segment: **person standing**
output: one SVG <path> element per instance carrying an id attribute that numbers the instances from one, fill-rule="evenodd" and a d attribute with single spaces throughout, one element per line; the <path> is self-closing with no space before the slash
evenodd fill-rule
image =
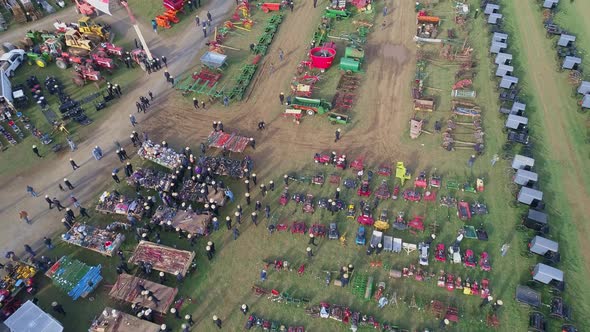
<path id="1" fill-rule="evenodd" d="M 74 170 L 76 170 L 81 167 L 78 165 L 77 164 L 72 158 L 69 158 L 69 161 L 73 169 Z"/>
<path id="2" fill-rule="evenodd" d="M 318 245 L 315 242 L 315 237 L 313 233 L 309 233 L 309 237 L 310 237 L 308 244 L 310 244 L 316 246 Z"/>
<path id="3" fill-rule="evenodd" d="M 65 310 L 64 310 L 62 305 L 55 301 L 51 304 L 53 310 L 58 313 L 63 315 L 66 316 L 66 314 Z"/>
<path id="4" fill-rule="evenodd" d="M 199 109 L 199 102 L 194 96 L 193 98 L 193 105 L 195 109 Z"/>
<path id="5" fill-rule="evenodd" d="M 38 194 L 35 192 L 33 187 L 27 185 L 26 188 L 27 193 L 28 193 L 33 197 L 38 197 Z"/>
<path id="6" fill-rule="evenodd" d="M 229 97 L 226 95 L 224 95 L 223 99 L 223 103 L 225 107 L 228 107 L 229 105 Z"/>
<path id="7" fill-rule="evenodd" d="M 26 244 L 24 244 L 25 251 L 33 257 L 37 256 L 36 255 L 36 252 L 34 251 L 30 245 Z"/>
<path id="8" fill-rule="evenodd" d="M 207 38 L 207 28 L 206 24 L 203 24 L 202 29 L 204 37 L 205 38 Z"/>
<path id="9" fill-rule="evenodd" d="M 161 56 L 161 60 L 165 67 L 167 68 L 167 58 L 165 56 Z"/>
<path id="10" fill-rule="evenodd" d="M 118 178 L 117 174 L 113 172 L 112 175 L 112 177 L 115 182 L 115 183 L 119 184 L 120 183 L 120 179 Z"/>
<path id="11" fill-rule="evenodd" d="M 206 254 L 209 261 L 211 261 L 213 257 L 212 250 L 211 252 L 211 248 L 210 246 L 206 246 Z"/>
<path id="12" fill-rule="evenodd" d="M 49 209 L 52 209 L 53 207 L 53 202 L 49 197 L 48 195 L 45 195 L 45 199 L 46 201 L 49 205 Z"/>
<path id="13" fill-rule="evenodd" d="M 279 58 L 281 62 L 284 60 L 284 53 L 282 49 L 280 47 L 278 51 Z"/>
<path id="14" fill-rule="evenodd" d="M 64 178 L 63 180 L 65 185 L 69 188 L 67 189 L 73 190 L 74 188 L 74 187 L 71 183 L 67 178 Z"/>
<path id="15" fill-rule="evenodd" d="M 215 325 L 220 329 L 222 328 L 222 322 L 220 318 L 215 315 L 213 315 L 213 320 Z"/>
<path id="16" fill-rule="evenodd" d="M 154 20 L 151 20 L 152 30 L 153 28 L 154 33 L 158 34 L 157 28 L 157 24 L 156 20 L 152 19 Z"/>
<path id="17" fill-rule="evenodd" d="M 43 158 L 40 154 L 38 149 L 36 145 L 33 145 L 32 148 L 33 153 L 38 157 L 41 158 Z"/>
<path id="18" fill-rule="evenodd" d="M 80 203 L 76 197 L 72 194 L 70 194 L 70 200 L 72 203 L 74 207 L 79 208 L 81 207 Z"/>
<path id="19" fill-rule="evenodd" d="M 60 211 L 65 208 L 61 203 L 55 196 L 52 201 L 53 205 L 55 205 L 58 209 L 58 211 Z"/>
<path id="20" fill-rule="evenodd" d="M 46 246 L 48 250 L 50 250 L 54 248 L 54 244 L 53 246 L 52 241 L 50 238 L 46 237 L 45 238 L 44 236 L 43 241 Z"/>
<path id="21" fill-rule="evenodd" d="M 338 128 L 335 133 L 335 141 L 333 142 L 336 142 L 340 140 L 341 130 L 342 129 Z"/>
<path id="22" fill-rule="evenodd" d="M 68 145 L 69 145 L 72 152 L 77 149 L 77 147 L 73 140 L 69 137 L 66 138 Z"/>
<path id="23" fill-rule="evenodd" d="M 313 257 L 313 253 L 311 247 L 307 247 L 306 249 L 307 255 L 308 258 L 312 258 Z"/>
<path id="24" fill-rule="evenodd" d="M 208 21 L 212 21 L 212 16 L 208 10 L 206 15 L 208 20 Z"/>
<path id="25" fill-rule="evenodd" d="M 129 115 L 130 123 L 131 123 L 134 128 L 137 123 L 136 118 L 131 114 Z"/>
<path id="26" fill-rule="evenodd" d="M 88 214 L 86 209 L 84 207 L 80 206 L 79 206 L 79 212 L 81 217 L 86 217 L 90 218 L 89 214 Z"/>
<path id="27" fill-rule="evenodd" d="M 20 219 L 25 221 L 28 225 L 29 224 L 31 223 L 29 218 L 28 216 L 28 212 L 27 212 L 23 210 L 19 212 L 19 217 Z"/>
<path id="28" fill-rule="evenodd" d="M 283 92 L 282 91 L 279 95 L 280 104 L 282 105 L 284 104 L 284 100 L 285 96 Z"/>
<path id="29" fill-rule="evenodd" d="M 200 19 L 198 15 L 195 15 L 195 21 L 197 29 L 199 26 L 200 28 Z"/>

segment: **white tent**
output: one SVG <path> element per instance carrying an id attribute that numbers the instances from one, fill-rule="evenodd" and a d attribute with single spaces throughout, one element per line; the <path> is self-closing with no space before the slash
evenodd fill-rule
<path id="1" fill-rule="evenodd" d="M 62 332 L 64 329 L 62 325 L 57 320 L 30 301 L 27 301 L 4 322 L 11 332 Z"/>

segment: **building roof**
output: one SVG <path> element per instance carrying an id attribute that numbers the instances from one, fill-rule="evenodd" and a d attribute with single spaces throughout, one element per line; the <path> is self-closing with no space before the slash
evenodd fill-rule
<path id="1" fill-rule="evenodd" d="M 508 89 L 512 87 L 512 85 L 516 85 L 517 84 L 519 80 L 518 78 L 513 76 L 506 75 L 502 77 L 502 78 L 499 85 L 501 88 L 505 88 Z"/>
<path id="2" fill-rule="evenodd" d="M 508 38 L 508 34 L 499 32 L 494 32 L 492 37 L 492 41 L 506 42 Z"/>
<path id="3" fill-rule="evenodd" d="M 584 96 L 582 100 L 582 105 L 580 105 L 584 108 L 590 108 L 590 94 L 588 94 Z"/>
<path id="4" fill-rule="evenodd" d="M 490 53 L 494 53 L 499 54 L 501 51 L 502 50 L 507 48 L 507 44 L 506 43 L 493 41 L 491 44 L 490 49 Z"/>
<path id="5" fill-rule="evenodd" d="M 548 216 L 546 213 L 532 209 L 529 209 L 528 211 L 527 218 L 534 221 L 539 222 L 537 223 L 547 224 Z"/>
<path id="6" fill-rule="evenodd" d="M 525 125 L 525 127 L 528 123 L 528 118 L 521 116 L 513 114 L 509 114 L 506 121 L 505 126 L 505 127 L 513 129 L 518 129 L 520 125 Z"/>
<path id="7" fill-rule="evenodd" d="M 559 2 L 559 0 L 544 0 L 543 4 L 543 8 L 547 8 L 550 9 L 557 5 Z"/>
<path id="8" fill-rule="evenodd" d="M 507 60 L 511 61 L 513 57 L 512 54 L 500 52 L 496 54 L 495 63 L 499 65 L 500 64 L 505 64 Z"/>
<path id="9" fill-rule="evenodd" d="M 503 64 L 499 64 L 497 69 L 496 72 L 496 76 L 501 77 L 502 77 L 513 72 L 514 68 L 515 67 Z"/>
<path id="10" fill-rule="evenodd" d="M 586 81 L 582 81 L 579 86 L 577 92 L 580 94 L 585 94 L 583 95 L 590 93 L 590 82 Z"/>
<path id="11" fill-rule="evenodd" d="M 566 34 L 561 34 L 559 39 L 557 43 L 560 46 L 566 46 L 571 42 L 575 42 L 576 38 L 575 36 Z"/>
<path id="12" fill-rule="evenodd" d="M 34 304 L 30 301 L 27 301 L 5 321 L 5 325 L 9 327 L 10 331 L 15 332 L 62 332 L 64 329 L 62 325 L 57 320 Z"/>
<path id="13" fill-rule="evenodd" d="M 562 67 L 566 69 L 570 69 L 574 68 L 575 65 L 580 64 L 581 64 L 582 59 L 578 57 L 566 56 L 564 59 Z"/>
<path id="14" fill-rule="evenodd" d="M 496 4 L 492 4 L 488 3 L 485 8 L 484 10 L 484 14 L 489 15 L 500 9 L 500 6 Z"/>
<path id="15" fill-rule="evenodd" d="M 559 281 L 559 282 L 563 281 L 563 275 L 564 277 L 563 271 L 557 269 L 545 264 L 539 263 L 534 267 L 533 273 L 533 277 L 534 279 L 547 284 L 554 280 Z"/>
<path id="16" fill-rule="evenodd" d="M 504 16 L 501 14 L 497 13 L 493 13 L 489 15 L 488 19 L 488 23 L 491 24 L 497 24 L 499 19 L 500 19 Z"/>

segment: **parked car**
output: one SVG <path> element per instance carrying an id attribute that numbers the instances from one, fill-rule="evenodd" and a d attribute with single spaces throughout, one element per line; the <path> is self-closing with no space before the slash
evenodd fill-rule
<path id="1" fill-rule="evenodd" d="M 14 49 L 0 56 L 0 69 L 2 69 L 7 77 L 13 77 L 16 69 L 21 65 L 24 60 L 25 56 L 25 51 L 21 49 Z"/>
<path id="2" fill-rule="evenodd" d="M 429 248 L 429 244 L 422 242 L 420 242 L 418 247 L 419 253 L 419 264 L 422 265 L 426 266 L 430 264 L 428 262 Z"/>

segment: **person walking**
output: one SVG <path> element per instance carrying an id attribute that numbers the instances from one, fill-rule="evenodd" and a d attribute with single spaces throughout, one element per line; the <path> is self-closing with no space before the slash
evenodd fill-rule
<path id="1" fill-rule="evenodd" d="M 79 212 L 81 217 L 86 217 L 90 218 L 90 216 L 85 208 L 81 206 L 79 206 Z"/>
<path id="2" fill-rule="evenodd" d="M 220 318 L 219 320 L 219 317 L 215 315 L 213 315 L 213 320 L 215 325 L 220 329 L 222 328 L 222 322 Z"/>
<path id="3" fill-rule="evenodd" d="M 313 253 L 311 247 L 307 247 L 306 249 L 307 255 L 308 258 L 312 258 L 313 257 Z"/>
<path id="4" fill-rule="evenodd" d="M 52 201 L 53 205 L 57 207 L 58 209 L 58 211 L 60 211 L 65 208 L 61 203 L 55 196 Z"/>
<path id="5" fill-rule="evenodd" d="M 167 68 L 167 58 L 165 56 L 161 56 L 161 60 L 165 67 Z"/>
<path id="6" fill-rule="evenodd" d="M 19 218 L 24 221 L 28 224 L 30 224 L 31 223 L 29 218 L 28 216 L 28 212 L 21 210 L 19 213 Z"/>
<path id="7" fill-rule="evenodd" d="M 119 184 L 120 182 L 120 180 L 116 173 L 113 172 L 112 175 L 112 177 L 115 182 L 115 183 Z"/>
<path id="8" fill-rule="evenodd" d="M 240 234 L 238 229 L 239 228 L 235 227 L 233 229 L 233 236 L 234 240 L 238 240 L 236 239 L 238 238 Z"/>
<path id="9" fill-rule="evenodd" d="M 38 149 L 36 145 L 32 145 L 32 150 L 35 155 L 40 158 L 43 158 L 40 154 Z"/>
<path id="10" fill-rule="evenodd" d="M 26 252 L 32 256 L 33 257 L 37 256 L 36 255 L 36 252 L 34 251 L 30 245 L 26 244 L 24 244 L 24 246 L 25 252 Z"/>
<path id="11" fill-rule="evenodd" d="M 318 246 L 317 245 L 315 242 L 315 237 L 313 233 L 309 233 L 310 240 L 309 238 L 308 245 Z"/>
<path id="12" fill-rule="evenodd" d="M 97 160 L 100 160 L 102 158 L 103 154 L 101 148 L 99 146 L 95 146 L 92 152 L 93 157 Z"/>
<path id="13" fill-rule="evenodd" d="M 62 305 L 55 301 L 51 304 L 53 310 L 58 313 L 63 315 L 66 316 L 66 313 Z"/>
<path id="14" fill-rule="evenodd" d="M 223 103 L 225 107 L 228 107 L 229 105 L 229 97 L 226 95 L 224 95 L 223 98 Z"/>
<path id="15" fill-rule="evenodd" d="M 53 202 L 49 197 L 48 195 L 45 195 L 45 199 L 46 201 L 49 205 L 49 209 L 52 209 L 53 207 Z"/>
<path id="16" fill-rule="evenodd" d="M 284 103 L 285 96 L 283 92 L 282 91 L 279 95 L 280 104 L 283 105 Z"/>
<path id="17" fill-rule="evenodd" d="M 78 165 L 77 164 L 72 158 L 69 158 L 69 161 L 74 171 L 78 169 L 79 168 L 81 167 Z"/>
<path id="18" fill-rule="evenodd" d="M 54 248 L 54 244 L 53 246 L 52 241 L 50 238 L 46 237 L 45 238 L 44 236 L 43 241 L 46 246 L 48 250 L 50 250 Z"/>
<path id="19" fill-rule="evenodd" d="M 70 194 L 70 200 L 74 207 L 79 208 L 80 208 L 81 205 L 80 204 L 77 198 L 72 194 Z"/>
<path id="20" fill-rule="evenodd" d="M 63 180 L 65 185 L 66 185 L 68 189 L 73 190 L 75 188 L 67 178 L 64 178 Z"/>
<path id="21" fill-rule="evenodd" d="M 212 16 L 210 12 L 208 10 L 206 15 L 208 20 L 208 21 L 212 21 Z"/>
<path id="22" fill-rule="evenodd" d="M 201 108 L 206 109 L 205 101 L 203 99 L 201 102 Z"/>
<path id="23" fill-rule="evenodd" d="M 204 37 L 205 38 L 207 38 L 207 28 L 206 24 L 203 24 L 202 29 Z"/>
<path id="24" fill-rule="evenodd" d="M 206 246 L 206 254 L 209 261 L 211 261 L 213 257 L 213 252 L 212 254 L 211 248 L 210 246 Z"/>
<path id="25" fill-rule="evenodd" d="M 198 15 L 195 15 L 195 21 L 197 29 L 199 26 L 200 28 L 200 19 Z"/>
<path id="26" fill-rule="evenodd" d="M 153 28 L 154 33 L 158 34 L 157 28 L 157 24 L 156 20 L 152 19 L 154 20 L 151 20 L 152 30 Z"/>
<path id="27" fill-rule="evenodd" d="M 389 7 L 385 6 L 383 8 L 383 16 L 386 16 L 388 12 L 388 8 Z"/>
<path id="28" fill-rule="evenodd" d="M 240 310 L 245 316 L 248 312 L 248 308 L 249 309 L 247 305 L 248 304 L 242 304 L 240 308 Z"/>
<path id="29" fill-rule="evenodd" d="M 232 221 L 230 217 L 228 215 L 226 218 L 226 225 L 228 230 L 231 230 L 232 228 Z"/>
<path id="30" fill-rule="evenodd" d="M 77 148 L 77 147 L 73 140 L 69 137 L 67 137 L 66 140 L 68 144 L 69 145 L 72 152 L 76 150 Z"/>
<path id="31" fill-rule="evenodd" d="M 129 116 L 130 122 L 131 123 L 134 128 L 137 123 L 136 119 L 134 115 L 130 114 Z"/>
<path id="32" fill-rule="evenodd" d="M 278 51 L 279 58 L 281 62 L 284 60 L 284 53 L 282 49 L 280 47 Z"/>
<path id="33" fill-rule="evenodd" d="M 28 185 L 26 187 L 27 194 L 28 193 L 33 197 L 38 197 L 38 195 L 34 190 L 34 188 Z"/>

